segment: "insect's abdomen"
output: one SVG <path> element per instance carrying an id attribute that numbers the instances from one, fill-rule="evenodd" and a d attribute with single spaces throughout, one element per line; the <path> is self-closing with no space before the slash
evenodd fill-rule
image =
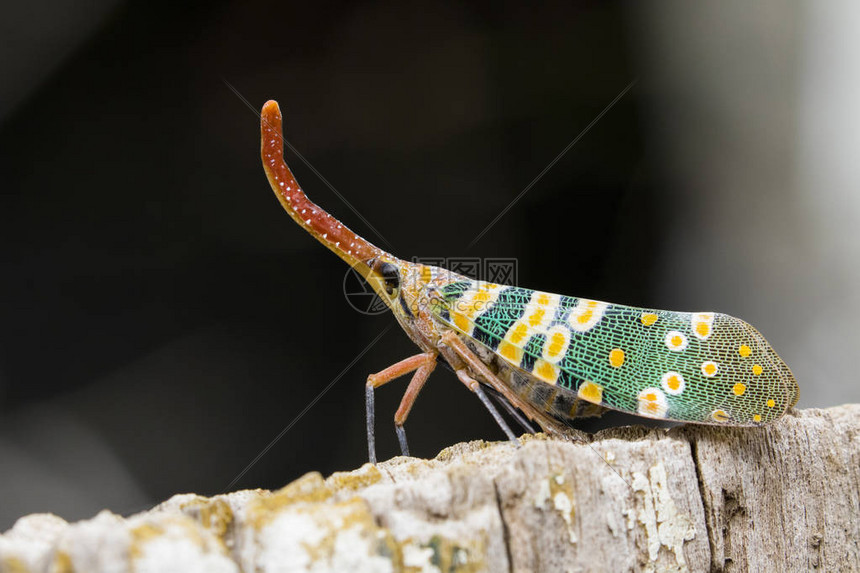
<path id="1" fill-rule="evenodd" d="M 726 315 L 711 313 L 686 313 L 641 309 L 523 289 L 468 281 L 444 287 L 446 304 L 438 308 L 438 318 L 540 383 L 573 391 L 580 400 L 645 416 L 690 422 L 737 425 L 759 425 L 775 420 L 797 401 L 798 389 L 792 373 L 766 340 L 750 324 Z"/>
<path id="2" fill-rule="evenodd" d="M 550 419 L 560 421 L 566 427 L 573 419 L 601 415 L 606 408 L 595 404 L 580 397 L 577 392 L 561 385 L 551 385 L 537 379 L 534 376 L 505 360 L 472 338 L 461 333 L 461 337 L 467 345 L 518 397 L 522 401 L 528 403 Z"/>

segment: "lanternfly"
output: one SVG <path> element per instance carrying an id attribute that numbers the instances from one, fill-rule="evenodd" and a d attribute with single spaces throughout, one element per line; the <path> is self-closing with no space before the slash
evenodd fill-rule
<path id="1" fill-rule="evenodd" d="M 727 315 L 708 312 L 687 313 L 637 308 L 483 282 L 439 268 L 401 260 L 362 239 L 306 197 L 283 159 L 282 119 L 277 103 L 269 100 L 262 109 L 262 160 L 268 180 L 286 212 L 304 229 L 358 271 L 384 301 L 421 352 L 368 377 L 366 386 L 369 457 L 375 463 L 374 428 L 374 389 L 405 374 L 414 373 L 394 418 L 403 455 L 409 455 L 403 426 L 416 397 L 440 359 L 448 363 L 462 383 L 478 396 L 511 440 L 517 440 L 489 398 L 485 388 L 527 426 L 520 412 L 550 433 L 564 433 L 573 417 L 596 414 L 608 408 L 648 417 L 685 422 L 731 426 L 759 426 L 775 421 L 797 402 L 800 390 L 791 371 L 761 334 L 746 322 Z"/>

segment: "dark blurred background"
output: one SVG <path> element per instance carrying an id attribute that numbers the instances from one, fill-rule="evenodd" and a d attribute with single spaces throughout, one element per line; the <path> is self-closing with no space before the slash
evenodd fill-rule
<path id="1" fill-rule="evenodd" d="M 3 7 L 0 67 L 0 232 L 3 236 L 0 293 L 0 532 L 25 512 L 50 511 L 72 520 L 90 516 L 102 508 L 131 513 L 180 492 L 220 493 L 394 318 L 358 314 L 343 296 L 344 265 L 292 223 L 275 201 L 259 163 L 259 118 L 223 83 L 225 79 L 258 110 L 267 99 L 278 99 L 285 116 L 285 137 L 386 239 L 377 236 L 295 155 L 286 156 L 311 197 L 362 235 L 402 257 L 516 257 L 520 286 L 634 305 L 679 310 L 715 310 L 742 317 L 760 329 L 792 367 L 801 385 L 801 407 L 823 407 L 860 399 L 854 359 L 860 338 L 860 216 L 859 6 L 849 3 L 729 2 L 703 6 L 667 1 L 639 5 L 568 1 L 525 7 L 518 3 L 342 2 L 211 2 L 205 7 L 156 2 L 58 0 Z M 395 325 L 231 488 L 276 488 L 308 471 L 348 470 L 365 462 L 364 379 L 416 350 Z M 428 457 L 459 440 L 504 438 L 479 403 L 448 371 L 439 368 L 423 391 L 406 425 L 413 455 Z M 377 391 L 378 452 L 383 459 L 398 453 L 391 420 L 407 380 Z M 637 82 L 473 247 L 468 244 L 603 110 L 637 78 Z"/>

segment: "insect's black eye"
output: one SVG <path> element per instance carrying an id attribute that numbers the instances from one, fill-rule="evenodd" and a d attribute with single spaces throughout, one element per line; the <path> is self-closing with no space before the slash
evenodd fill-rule
<path id="1" fill-rule="evenodd" d="M 399 286 L 400 284 L 400 277 L 398 269 L 396 266 L 390 263 L 383 263 L 378 269 L 384 280 L 386 291 L 390 296 Z"/>

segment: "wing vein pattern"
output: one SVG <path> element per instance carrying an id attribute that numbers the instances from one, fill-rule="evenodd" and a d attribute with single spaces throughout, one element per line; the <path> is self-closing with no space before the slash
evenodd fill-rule
<path id="1" fill-rule="evenodd" d="M 432 314 L 446 326 L 488 348 L 541 383 L 560 386 L 576 392 L 580 398 L 602 406 L 649 417 L 697 423 L 751 426 L 766 424 L 777 419 L 798 400 L 798 386 L 789 368 L 764 338 L 748 322 L 723 314 L 708 312 L 687 313 L 638 308 L 465 279 L 443 286 Z"/>

